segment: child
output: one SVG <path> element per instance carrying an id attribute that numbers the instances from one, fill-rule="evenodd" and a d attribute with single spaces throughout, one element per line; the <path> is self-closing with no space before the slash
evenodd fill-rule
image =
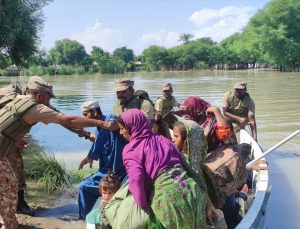
<path id="1" fill-rule="evenodd" d="M 105 216 L 104 208 L 106 204 L 110 201 L 113 196 L 117 191 L 120 187 L 120 182 L 119 177 L 113 174 L 109 174 L 101 179 L 99 186 L 99 193 L 101 197 L 101 203 L 99 207 L 100 208 L 95 208 L 88 214 L 86 219 L 88 223 L 96 224 L 96 228 L 99 229 L 111 228 L 108 221 Z"/>

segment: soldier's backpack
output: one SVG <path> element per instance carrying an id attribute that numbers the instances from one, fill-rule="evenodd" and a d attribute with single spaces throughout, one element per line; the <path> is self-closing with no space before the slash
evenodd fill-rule
<path id="1" fill-rule="evenodd" d="M 138 101 L 143 100 L 148 100 L 152 105 L 154 108 L 154 104 L 150 98 L 148 92 L 147 92 L 144 90 L 136 90 L 134 93 L 135 96 L 138 96 L 136 97 L 140 100 Z"/>
<path id="2" fill-rule="evenodd" d="M 223 145 L 212 151 L 208 156 L 205 161 L 205 163 L 208 167 L 213 173 L 217 183 L 225 195 L 228 196 L 237 192 L 245 184 L 247 180 L 248 174 L 246 167 L 247 159 L 247 154 L 236 144 L 234 145 Z"/>

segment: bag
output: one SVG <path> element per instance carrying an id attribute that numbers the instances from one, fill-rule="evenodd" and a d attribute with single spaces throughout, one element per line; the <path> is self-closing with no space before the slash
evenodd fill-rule
<path id="1" fill-rule="evenodd" d="M 204 162 L 213 173 L 217 183 L 220 187 L 223 193 L 227 196 L 229 196 L 237 192 L 246 182 L 248 174 L 246 167 L 246 155 L 239 148 L 237 144 L 235 145 L 223 145 L 219 147 L 210 153 Z"/>
<path id="2" fill-rule="evenodd" d="M 136 90 L 134 93 L 135 97 L 136 95 L 139 101 L 142 100 L 148 100 L 152 105 L 154 108 L 154 104 L 150 98 L 148 92 L 147 92 L 144 90 Z"/>

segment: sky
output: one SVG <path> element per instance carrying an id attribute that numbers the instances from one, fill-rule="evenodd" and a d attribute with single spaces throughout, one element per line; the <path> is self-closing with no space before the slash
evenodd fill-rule
<path id="1" fill-rule="evenodd" d="M 48 50 L 54 47 L 55 41 L 67 38 L 77 41 L 84 45 L 88 54 L 92 50 L 92 46 L 98 46 L 109 52 L 124 46 L 128 48 L 133 49 L 135 54 L 140 55 L 143 50 L 151 45 L 157 45 L 169 48 L 180 44 L 179 40 L 179 36 L 184 33 L 190 33 L 194 36 L 193 39 L 204 37 L 211 37 L 214 41 L 218 42 L 236 32 L 241 31 L 247 24 L 250 18 L 263 8 L 268 1 L 264 0 L 180 0 L 88 0 L 54 0 L 43 8 L 45 19 L 43 31 L 41 31 L 41 39 L 40 48 Z"/>

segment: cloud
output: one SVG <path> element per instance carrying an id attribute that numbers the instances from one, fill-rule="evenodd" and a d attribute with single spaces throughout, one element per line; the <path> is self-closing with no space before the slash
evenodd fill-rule
<path id="1" fill-rule="evenodd" d="M 178 45 L 179 33 L 175 32 L 172 32 L 164 30 L 159 30 L 159 31 L 147 33 L 143 34 L 142 36 L 138 38 L 136 43 L 132 45 L 133 49 L 134 49 L 136 54 L 141 54 L 143 50 L 151 45 L 155 45 L 162 46 L 166 48 L 169 48 L 173 46 Z"/>
<path id="2" fill-rule="evenodd" d="M 112 52 L 113 50 L 122 46 L 125 46 L 125 42 L 123 39 L 122 32 L 119 30 L 106 27 L 100 22 L 97 20 L 94 24 L 93 26 L 87 27 L 82 31 L 71 35 L 71 39 L 77 40 L 78 42 L 82 43 L 85 47 L 87 52 L 90 52 L 92 50 L 92 46 L 98 46 L 102 48 L 106 51 Z"/>
<path id="3" fill-rule="evenodd" d="M 239 7 L 229 6 L 216 10 L 212 9 L 203 9 L 199 11 L 193 13 L 189 20 L 195 24 L 197 28 L 192 32 L 195 38 L 206 37 L 211 37 L 215 41 L 220 41 L 225 38 L 234 33 L 242 30 L 247 24 L 250 18 L 255 12 L 254 8 L 248 7 Z"/>

